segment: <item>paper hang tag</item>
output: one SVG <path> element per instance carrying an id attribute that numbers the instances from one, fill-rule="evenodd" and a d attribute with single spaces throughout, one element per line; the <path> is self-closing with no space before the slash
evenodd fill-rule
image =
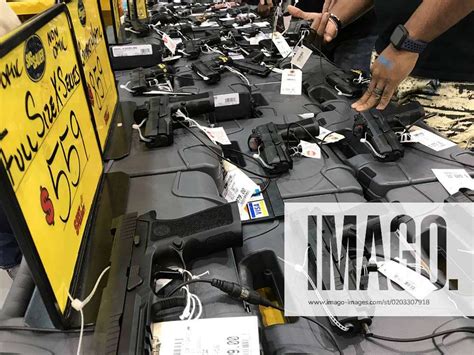
<path id="1" fill-rule="evenodd" d="M 306 46 L 302 45 L 302 46 L 298 48 L 296 52 L 291 61 L 291 64 L 298 67 L 302 69 L 310 57 L 312 53 L 312 51 L 308 48 Z"/>
<path id="2" fill-rule="evenodd" d="M 344 136 L 338 133 L 334 132 L 331 131 L 325 128 L 320 126 L 320 134 L 316 137 L 321 140 L 325 139 L 324 140 L 323 144 L 328 144 L 337 142 L 345 138 Z"/>
<path id="3" fill-rule="evenodd" d="M 290 24 L 292 17 L 291 15 L 285 15 L 287 16 L 283 16 L 283 20 L 285 31 L 289 30 Z"/>
<path id="4" fill-rule="evenodd" d="M 302 140 L 300 140 L 299 145 L 301 149 L 300 155 L 310 158 L 316 159 L 320 159 L 321 157 L 321 152 L 320 148 L 316 143 L 312 143 Z"/>
<path id="5" fill-rule="evenodd" d="M 268 27 L 270 26 L 269 22 L 265 22 L 267 21 L 263 22 L 254 22 L 253 24 L 258 27 L 261 28 Z"/>
<path id="6" fill-rule="evenodd" d="M 300 114 L 297 116 L 303 119 L 311 118 L 315 117 L 315 114 L 310 112 L 306 113 Z"/>
<path id="7" fill-rule="evenodd" d="M 258 319 L 256 316 L 240 317 L 211 318 L 185 321 L 170 321 L 152 324 L 153 353 L 164 355 L 171 355 L 188 354 L 192 355 L 203 354 L 227 354 L 260 355 Z"/>
<path id="8" fill-rule="evenodd" d="M 242 60 L 246 58 L 242 55 L 243 54 L 233 52 L 230 52 L 229 51 L 228 56 L 234 60 Z"/>
<path id="9" fill-rule="evenodd" d="M 245 207 L 250 200 L 253 194 L 260 191 L 258 185 L 251 180 L 246 174 L 234 165 L 226 161 L 223 161 L 223 166 L 225 171 L 224 184 L 224 189 L 222 195 L 228 202 L 232 202 L 236 201 L 238 204 L 240 212 L 245 214 Z"/>
<path id="10" fill-rule="evenodd" d="M 166 47 L 167 48 L 169 49 L 173 56 L 175 54 L 177 45 L 171 37 L 165 33 L 162 37 L 163 42 Z"/>
<path id="11" fill-rule="evenodd" d="M 215 143 L 219 143 L 223 145 L 230 145 L 231 143 L 223 127 L 217 127 L 213 128 L 207 127 L 202 127 L 203 131 L 205 132 L 209 139 Z"/>
<path id="12" fill-rule="evenodd" d="M 413 127 L 410 130 L 410 134 L 412 142 L 417 142 L 427 147 L 436 151 L 440 151 L 451 147 L 456 145 L 455 143 L 436 134 L 424 129 L 420 127 Z"/>
<path id="13" fill-rule="evenodd" d="M 282 73 L 282 77 L 280 93 L 282 95 L 301 95 L 302 91 L 302 71 L 299 69 L 284 69 Z"/>
<path id="14" fill-rule="evenodd" d="M 417 299 L 423 299 L 432 292 L 437 289 L 429 279 L 421 275 L 415 271 L 407 267 L 402 264 L 392 260 L 383 263 L 379 266 L 378 271 L 407 291 L 410 294 Z"/>
<path id="15" fill-rule="evenodd" d="M 288 57 L 292 52 L 292 50 L 288 44 L 285 38 L 278 32 L 274 32 L 272 38 L 273 42 L 277 48 L 281 56 L 284 58 Z"/>
<path id="16" fill-rule="evenodd" d="M 465 169 L 432 169 L 433 172 L 438 180 L 443 186 L 451 195 L 457 193 L 460 188 L 466 188 L 474 190 L 474 179 L 469 175 Z"/>

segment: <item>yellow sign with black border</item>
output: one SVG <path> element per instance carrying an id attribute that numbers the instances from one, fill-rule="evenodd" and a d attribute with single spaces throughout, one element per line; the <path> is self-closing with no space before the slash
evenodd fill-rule
<path id="1" fill-rule="evenodd" d="M 121 19 L 120 21 L 121 15 L 121 8 L 119 4 L 118 0 L 110 0 L 112 12 L 112 16 L 114 33 L 116 43 L 120 43 L 121 23 Z"/>
<path id="2" fill-rule="evenodd" d="M 135 4 L 137 17 L 139 20 L 144 20 L 148 19 L 148 15 L 147 6 L 146 0 L 135 0 Z"/>
<path id="3" fill-rule="evenodd" d="M 58 5 L 23 25 L 14 35 L 0 39 L 0 104 L 2 111 L 0 118 L 0 181 L 2 185 L 1 200 L 33 274 L 43 273 L 45 280 L 35 279 L 48 309 L 51 302 L 63 316 L 68 303 L 68 296 L 84 236 L 103 169 L 100 151 L 97 141 L 79 62 L 71 30 L 71 24 L 63 5 Z"/>
<path id="4" fill-rule="evenodd" d="M 109 131 L 118 101 L 118 95 L 115 83 L 115 78 L 109 60 L 106 39 L 100 15 L 99 6 L 97 0 L 72 0 L 66 3 L 72 19 L 81 63 L 84 70 L 90 103 L 93 110 L 94 120 L 102 150 L 105 150 L 106 143 Z"/>

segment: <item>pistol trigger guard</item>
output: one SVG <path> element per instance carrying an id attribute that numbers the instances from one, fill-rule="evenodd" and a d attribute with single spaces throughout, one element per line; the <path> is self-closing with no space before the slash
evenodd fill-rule
<path id="1" fill-rule="evenodd" d="M 365 136 L 365 138 L 360 138 L 360 142 L 364 144 L 372 151 L 375 156 L 381 159 L 385 159 L 386 157 L 386 155 L 380 154 L 366 138 L 367 137 L 367 133 Z"/>
<path id="2" fill-rule="evenodd" d="M 153 80 L 149 80 L 148 83 L 149 86 L 158 86 L 159 82 L 157 79 L 151 79 Z"/>

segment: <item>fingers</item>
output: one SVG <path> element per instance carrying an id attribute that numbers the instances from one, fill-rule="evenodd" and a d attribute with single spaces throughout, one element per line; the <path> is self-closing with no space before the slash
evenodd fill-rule
<path id="1" fill-rule="evenodd" d="M 328 21 L 325 32 L 324 37 L 325 42 L 329 42 L 336 38 L 336 37 L 338 33 L 336 25 L 331 21 Z"/>
<path id="2" fill-rule="evenodd" d="M 379 103 L 376 108 L 376 109 L 381 110 L 385 109 L 389 103 L 395 91 L 395 86 L 394 84 L 389 82 L 385 87 L 381 98 Z"/>
<path id="3" fill-rule="evenodd" d="M 326 29 L 329 19 L 330 14 L 326 12 L 324 13 L 323 13 L 320 21 L 317 28 L 316 27 L 317 34 L 321 37 L 323 37 L 326 31 Z"/>
<path id="4" fill-rule="evenodd" d="M 306 12 L 294 6 L 290 5 L 289 5 L 287 9 L 288 12 L 294 17 L 295 17 L 306 20 L 313 20 L 316 18 L 314 17 L 319 17 L 319 14 L 317 13 Z"/>
<path id="5" fill-rule="evenodd" d="M 376 82 L 373 80 L 371 80 L 367 89 L 361 98 L 357 101 L 352 104 L 351 107 L 359 111 L 358 108 L 360 106 L 366 103 L 369 98 L 372 94 L 372 92 L 375 87 Z"/>
<path id="6" fill-rule="evenodd" d="M 376 78 L 373 78 L 368 88 L 362 97 L 356 102 L 352 104 L 352 108 L 356 109 L 358 111 L 364 111 L 376 106 L 381 101 L 382 97 L 385 93 L 386 82 L 384 80 L 380 80 Z M 388 99 L 387 104 L 390 99 L 391 95 Z"/>
<path id="7" fill-rule="evenodd" d="M 324 4 L 323 5 L 322 13 L 328 12 L 330 9 L 332 4 L 332 0 L 325 0 Z"/>

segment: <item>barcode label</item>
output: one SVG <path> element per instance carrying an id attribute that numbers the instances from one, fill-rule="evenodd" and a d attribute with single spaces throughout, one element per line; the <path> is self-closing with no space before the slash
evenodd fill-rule
<path id="1" fill-rule="evenodd" d="M 387 278 L 396 283 L 417 299 L 424 299 L 425 297 L 436 289 L 429 279 L 421 275 L 402 264 L 392 260 L 384 262 L 379 266 L 378 271 L 387 277 Z"/>
<path id="2" fill-rule="evenodd" d="M 175 339 L 173 347 L 173 355 L 181 355 L 183 350 L 184 340 L 183 338 L 179 338 Z"/>
<path id="3" fill-rule="evenodd" d="M 248 317 L 236 317 L 192 320 L 190 321 L 173 321 L 157 323 L 152 324 L 152 333 L 153 339 L 159 339 L 159 345 L 155 347 L 155 351 L 161 355 L 213 354 L 224 355 L 230 355 L 234 354 L 243 355 L 260 355 L 258 324 L 257 317 L 252 316 Z"/>
<path id="4" fill-rule="evenodd" d="M 230 94 L 214 95 L 214 103 L 215 107 L 221 107 L 228 106 L 237 105 L 240 103 L 239 94 L 238 93 L 234 93 Z"/>
<path id="5" fill-rule="evenodd" d="M 112 53 L 114 57 L 140 56 L 141 55 L 151 55 L 153 54 L 152 45 L 148 44 L 144 45 L 135 45 L 117 46 L 113 46 L 112 49 Z"/>
<path id="6" fill-rule="evenodd" d="M 242 348 L 243 354 L 248 355 L 249 353 L 250 346 L 249 345 L 249 339 L 247 338 L 243 338 L 242 341 Z"/>

